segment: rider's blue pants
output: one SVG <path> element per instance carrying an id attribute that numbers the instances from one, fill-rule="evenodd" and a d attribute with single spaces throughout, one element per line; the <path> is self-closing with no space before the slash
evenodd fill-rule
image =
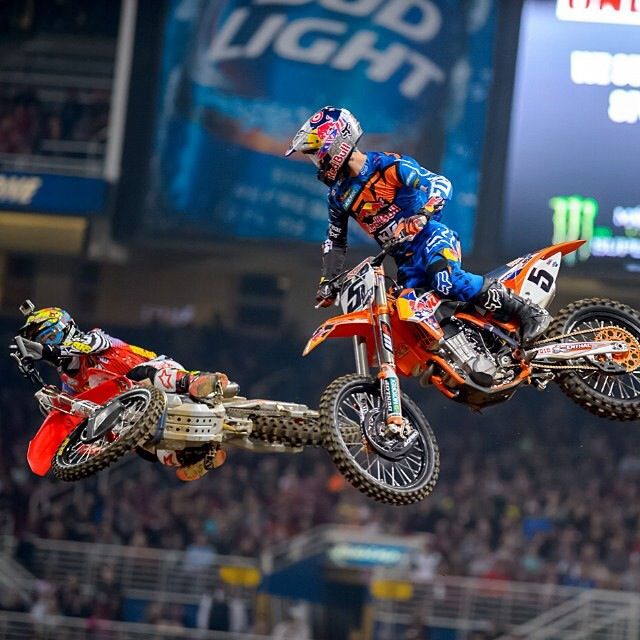
<path id="1" fill-rule="evenodd" d="M 433 289 L 443 296 L 454 300 L 469 301 L 479 293 L 484 283 L 484 277 L 464 270 L 461 265 L 461 250 L 457 234 L 442 223 L 431 220 L 426 227 L 412 243 L 403 257 L 398 259 L 398 281 L 403 287 L 412 288 Z"/>

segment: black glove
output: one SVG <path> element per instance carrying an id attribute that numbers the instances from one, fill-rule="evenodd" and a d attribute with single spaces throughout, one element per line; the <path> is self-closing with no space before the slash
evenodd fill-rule
<path id="1" fill-rule="evenodd" d="M 327 307 L 331 306 L 334 302 L 336 298 L 336 294 L 333 288 L 329 283 L 321 281 L 316 294 L 316 300 L 317 306 L 322 307 Z"/>

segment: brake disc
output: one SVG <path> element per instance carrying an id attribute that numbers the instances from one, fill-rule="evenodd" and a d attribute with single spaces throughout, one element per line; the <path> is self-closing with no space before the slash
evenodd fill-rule
<path id="1" fill-rule="evenodd" d="M 387 434 L 387 426 L 384 420 L 383 412 L 378 408 L 369 410 L 365 415 L 363 422 L 364 429 L 365 445 L 372 449 L 382 457 L 391 460 L 396 460 L 402 458 L 411 450 L 418 435 L 417 431 L 409 426 L 409 433 L 404 437 L 393 434 Z"/>

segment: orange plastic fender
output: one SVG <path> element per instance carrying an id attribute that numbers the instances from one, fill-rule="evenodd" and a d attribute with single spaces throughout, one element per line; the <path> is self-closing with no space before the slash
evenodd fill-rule
<path id="1" fill-rule="evenodd" d="M 318 327 L 307 343 L 303 352 L 303 356 L 307 355 L 327 338 L 361 336 L 366 339 L 369 352 L 371 354 L 374 346 L 373 319 L 369 310 L 361 310 L 333 317 L 329 319 Z"/>

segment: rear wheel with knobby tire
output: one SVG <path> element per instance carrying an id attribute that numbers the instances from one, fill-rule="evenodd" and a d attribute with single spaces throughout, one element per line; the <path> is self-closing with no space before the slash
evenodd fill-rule
<path id="1" fill-rule="evenodd" d="M 610 355 L 592 356 L 568 361 L 567 365 L 574 368 L 558 370 L 556 381 L 562 390 L 574 401 L 582 407 L 598 416 L 614 420 L 631 421 L 640 419 L 640 314 L 630 306 L 613 300 L 598 298 L 588 298 L 571 303 L 557 314 L 547 333 L 548 338 L 570 334 L 561 341 L 611 341 L 627 343 L 627 351 Z"/>

